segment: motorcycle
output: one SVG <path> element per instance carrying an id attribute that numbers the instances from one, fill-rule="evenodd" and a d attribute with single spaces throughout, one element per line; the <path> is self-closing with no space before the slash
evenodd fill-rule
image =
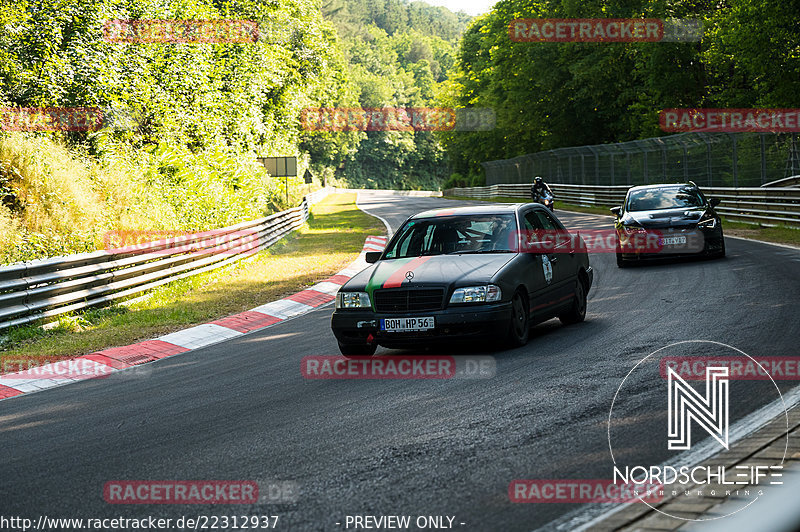
<path id="1" fill-rule="evenodd" d="M 550 192 L 546 191 L 544 193 L 539 195 L 536 202 L 540 203 L 546 207 L 552 212 L 554 209 L 554 196 Z"/>

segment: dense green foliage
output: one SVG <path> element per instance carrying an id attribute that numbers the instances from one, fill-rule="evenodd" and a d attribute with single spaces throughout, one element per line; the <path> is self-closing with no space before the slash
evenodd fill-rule
<path id="1" fill-rule="evenodd" d="M 123 140 L 139 148 L 157 144 L 186 146 L 194 152 L 209 148 L 266 156 L 308 153 L 318 174 L 330 166 L 340 169 L 339 177 L 374 184 L 373 174 L 380 174 L 382 186 L 393 185 L 388 179 L 402 179 L 408 171 L 421 177 L 440 169 L 442 158 L 438 142 L 429 135 L 309 134 L 301 129 L 299 117 L 303 108 L 370 106 L 422 106 L 432 104 L 434 84 L 444 80 L 455 59 L 456 40 L 470 17 L 408 0 L 334 0 L 320 6 L 312 0 L 183 0 L 166 3 L 158 0 L 26 0 L 0 5 L 0 104 L 15 106 L 100 106 L 114 130 L 113 140 Z M 257 43 L 243 44 L 111 43 L 104 40 L 103 23 L 110 19 L 244 19 L 257 21 L 261 32 Z M 75 136 L 72 142 L 83 142 L 83 136 Z"/>
<path id="2" fill-rule="evenodd" d="M 489 13 L 472 20 L 466 15 L 408 0 L 24 0 L 0 4 L 0 106 L 91 106 L 103 109 L 107 126 L 99 132 L 38 135 L 66 145 L 96 203 L 104 205 L 93 217 L 102 229 L 135 222 L 145 199 L 166 214 L 154 224 L 206 227 L 284 207 L 283 183 L 253 164 L 255 156 L 298 155 L 301 173 L 308 167 L 327 182 L 366 187 L 438 188 L 449 174 L 445 186 L 481 183 L 481 162 L 553 148 L 659 136 L 658 111 L 671 107 L 795 107 L 800 103 L 799 0 L 689 0 L 500 0 Z M 703 20 L 706 34 L 700 43 L 514 43 L 508 37 L 508 22 L 523 17 L 673 17 Z M 323 107 L 441 107 L 493 108 L 498 126 L 490 132 L 409 132 L 389 131 L 315 132 L 303 130 L 302 110 Z M 23 164 L 32 153 L 54 152 L 39 140 L 29 142 L 0 132 L 0 219 L 22 231 L 34 231 L 47 241 L 48 223 L 56 223 L 57 190 L 36 185 L 61 171 L 50 164 Z M 104 40 L 103 23 L 110 19 L 250 19 L 259 23 L 260 35 L 256 43 L 236 44 L 114 43 Z M 125 187 L 108 193 L 109 168 L 126 168 Z M 92 234 L 85 233 L 73 248 L 88 247 Z M 300 182 L 289 183 L 296 198 L 303 190 Z M 51 194 L 49 201 L 35 194 Z"/>
<path id="3" fill-rule="evenodd" d="M 0 82 L 4 104 L 24 106 L 96 106 L 108 111 L 111 118 L 123 116 L 134 118 L 130 138 L 142 145 L 164 142 L 183 144 L 195 150 L 218 145 L 226 145 L 240 151 L 260 150 L 263 155 L 280 154 L 292 149 L 297 139 L 296 114 L 305 106 L 329 103 L 341 83 L 343 66 L 337 52 L 335 31 L 309 0 L 283 0 L 279 2 L 188 0 L 165 2 L 154 0 L 25 0 L 12 4 L 5 3 L 0 12 Z M 104 40 L 103 23 L 109 19 L 205 19 L 230 18 L 257 20 L 262 28 L 259 43 L 237 44 L 110 43 Z"/>
<path id="4" fill-rule="evenodd" d="M 279 2 L 191 0 L 164 2 L 157 0 L 24 0 L 0 3 L 0 105 L 18 107 L 95 107 L 103 110 L 105 127 L 95 133 L 5 133 L 0 136 L 0 254 L 6 261 L 91 249 L 101 244 L 103 231 L 125 228 L 207 229 L 254 218 L 286 206 L 283 180 L 272 178 L 255 162 L 255 156 L 300 154 L 303 171 L 307 159 L 297 149 L 301 134 L 297 118 L 303 107 L 325 105 L 336 100 L 346 84 L 345 69 L 334 29 L 311 0 L 283 0 Z M 122 43 L 106 41 L 103 28 L 108 19 L 221 19 L 254 19 L 262 27 L 259 42 L 242 44 Z M 289 203 L 296 202 L 303 188 L 294 179 Z"/>
<path id="5" fill-rule="evenodd" d="M 425 35 L 432 35 L 453 43 L 459 38 L 471 17 L 462 12 L 454 13 L 443 7 L 432 6 L 422 2 L 403 0 L 323 0 L 321 7 L 324 14 L 336 22 L 340 35 L 346 36 L 365 32 L 365 26 L 374 25 L 384 30 L 390 35 L 415 31 Z"/>
<path id="6" fill-rule="evenodd" d="M 445 156 L 437 138 L 429 133 L 382 132 L 314 133 L 302 129 L 302 110 L 321 107 L 396 107 L 433 105 L 436 85 L 445 80 L 455 61 L 457 39 L 469 17 L 407 0 L 347 0 L 320 5 L 312 0 L 21 0 L 0 3 L 0 107 L 89 107 L 103 110 L 104 128 L 90 133 L 14 133 L 0 130 L 0 255 L 5 261 L 92 249 L 100 244 L 103 231 L 127 228 L 205 229 L 230 224 L 287 206 L 284 179 L 270 177 L 255 161 L 256 156 L 298 155 L 301 175 L 308 166 L 316 177 L 347 185 L 395 188 L 438 188 L 445 171 Z M 258 22 L 259 40 L 247 43 L 108 42 L 103 25 L 113 19 L 248 20 Z M 295 203 L 305 189 L 300 179 L 289 179 L 289 203 Z"/>
<path id="7" fill-rule="evenodd" d="M 657 123 L 660 109 L 678 107 L 797 107 L 800 103 L 800 23 L 800 3 L 796 0 L 724 0 L 720 2 L 661 0 L 593 0 L 577 2 L 570 0 L 500 0 L 490 13 L 474 19 L 462 38 L 455 76 L 443 92 L 442 99 L 453 105 L 495 108 L 499 122 L 495 131 L 475 133 L 450 133 L 442 136 L 454 171 L 467 176 L 462 181 L 472 182 L 481 174 L 480 163 L 559 147 L 622 141 L 662 135 Z M 508 23 L 516 18 L 571 18 L 594 17 L 671 17 L 703 20 L 705 27 L 702 43 L 534 43 L 512 42 L 508 34 Z"/>
<path id="8" fill-rule="evenodd" d="M 367 108 L 381 108 L 434 107 L 436 86 L 445 81 L 455 62 L 457 39 L 469 19 L 467 15 L 453 13 L 444 8 L 402 0 L 333 0 L 322 6 L 323 13 L 336 24 L 348 69 L 355 105 Z M 312 143 L 321 134 L 308 135 L 309 141 L 304 147 L 311 152 L 313 158 L 336 166 L 336 176 L 349 184 L 372 188 L 437 189 L 447 173 L 446 158 L 436 135 L 430 132 L 369 131 L 358 134 L 359 145 L 336 160 L 326 160 L 311 149 Z"/>

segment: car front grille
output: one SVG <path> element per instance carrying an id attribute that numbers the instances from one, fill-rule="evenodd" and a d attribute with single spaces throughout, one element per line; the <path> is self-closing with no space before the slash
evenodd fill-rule
<path id="1" fill-rule="evenodd" d="M 375 307 L 378 312 L 408 312 L 441 310 L 443 308 L 444 288 L 435 288 L 433 289 L 382 289 L 374 291 Z"/>

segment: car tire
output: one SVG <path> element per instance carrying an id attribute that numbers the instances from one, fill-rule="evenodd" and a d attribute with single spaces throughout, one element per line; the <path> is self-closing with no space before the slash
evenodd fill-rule
<path id="1" fill-rule="evenodd" d="M 587 295 L 584 283 L 580 280 L 576 281 L 575 298 L 569 311 L 559 315 L 559 319 L 564 325 L 568 325 L 583 322 L 585 318 L 587 305 Z"/>
<path id="2" fill-rule="evenodd" d="M 619 269 L 620 268 L 625 268 L 627 265 L 621 253 L 617 251 L 616 256 L 616 263 Z"/>
<path id="3" fill-rule="evenodd" d="M 716 251 L 712 252 L 707 250 L 708 245 L 704 250 L 701 256 L 710 259 L 720 259 L 726 256 L 725 244 L 724 237 L 721 242 L 721 248 Z"/>
<path id="4" fill-rule="evenodd" d="M 530 325 L 527 300 L 520 291 L 517 291 L 512 298 L 511 313 L 511 319 L 508 332 L 507 343 L 509 347 L 521 347 L 528 343 L 530 332 Z"/>
<path id="5" fill-rule="evenodd" d="M 341 354 L 346 357 L 365 356 L 373 356 L 377 348 L 377 344 L 343 344 L 339 342 L 338 344 Z"/>
<path id="6" fill-rule="evenodd" d="M 721 243 L 721 248 L 718 252 L 714 254 L 714 258 L 720 259 L 725 257 L 726 255 L 726 251 L 724 238 L 723 236 Z"/>

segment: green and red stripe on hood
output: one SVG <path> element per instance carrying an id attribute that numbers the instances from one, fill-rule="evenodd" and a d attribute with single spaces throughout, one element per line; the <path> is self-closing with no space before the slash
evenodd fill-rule
<path id="1" fill-rule="evenodd" d="M 386 267 L 390 265 L 385 261 L 380 268 L 375 269 L 366 287 L 366 291 L 372 296 L 373 291 L 380 288 L 396 288 L 401 286 L 406 279 L 406 275 L 408 271 L 413 271 L 432 258 L 429 256 L 423 256 L 419 257 L 396 259 L 391 263 L 392 268 Z"/>

